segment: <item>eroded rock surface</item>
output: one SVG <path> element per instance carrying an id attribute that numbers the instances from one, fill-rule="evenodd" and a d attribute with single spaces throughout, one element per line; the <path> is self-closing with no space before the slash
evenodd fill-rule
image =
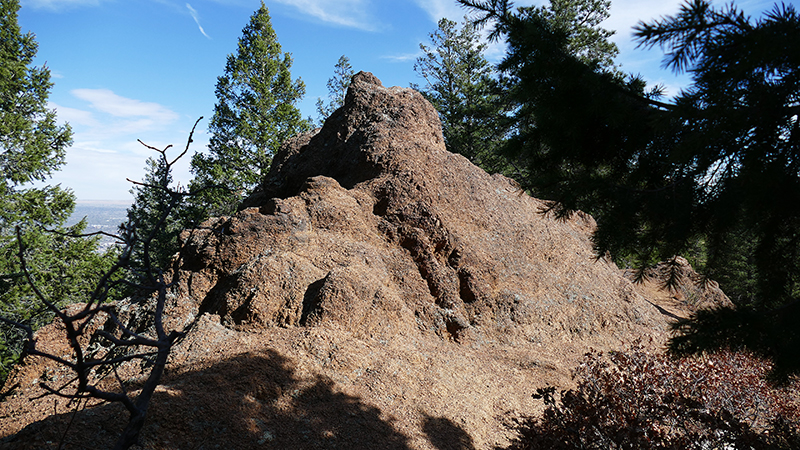
<path id="1" fill-rule="evenodd" d="M 198 310 L 219 315 L 225 325 L 241 330 L 278 326 L 340 326 L 357 333 L 389 335 L 425 330 L 456 341 L 503 337 L 531 342 L 583 339 L 606 333 L 644 333 L 664 325 L 656 310 L 637 297 L 612 263 L 594 258 L 588 238 L 594 224 L 590 217 L 578 213 L 572 221 L 557 221 L 541 215 L 542 203 L 520 192 L 508 178 L 488 175 L 461 156 L 446 152 L 437 113 L 419 93 L 409 89 L 383 87 L 372 74 L 361 73 L 355 77 L 344 107 L 335 113 L 321 130 L 289 140 L 274 160 L 274 167 L 242 212 L 232 217 L 212 220 L 186 238 L 182 295 L 198 303 Z"/>

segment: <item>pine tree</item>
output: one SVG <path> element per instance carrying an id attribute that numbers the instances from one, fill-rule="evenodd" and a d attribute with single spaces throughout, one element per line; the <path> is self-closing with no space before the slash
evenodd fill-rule
<path id="1" fill-rule="evenodd" d="M 615 66 L 614 59 L 619 53 L 617 46 L 609 40 L 616 32 L 604 29 L 599 25 L 610 17 L 611 0 L 550 0 L 549 6 L 543 7 L 529 7 L 525 9 L 530 13 L 539 14 L 555 28 L 567 31 L 567 38 L 566 51 L 586 64 L 591 65 L 595 64 L 605 70 L 614 70 Z"/>
<path id="2" fill-rule="evenodd" d="M 708 0 L 692 0 L 683 4 L 678 14 L 649 24 L 639 23 L 634 36 L 644 46 L 661 45 L 666 51 L 665 64 L 674 70 L 690 72 L 693 84 L 678 95 L 670 111 L 677 126 L 668 130 L 665 141 L 676 181 L 684 183 L 693 194 L 681 208 L 693 222 L 679 227 L 673 236 L 685 239 L 689 233 L 702 234 L 707 240 L 706 274 L 723 279 L 722 289 L 733 293 L 739 309 L 699 313 L 694 320 L 677 325 L 678 336 L 670 343 L 676 353 L 702 352 L 711 347 L 745 347 L 773 359 L 778 380 L 800 370 L 800 163 L 800 16 L 792 5 L 778 5 L 754 22 L 733 5 L 716 10 Z"/>
<path id="3" fill-rule="evenodd" d="M 344 105 L 346 95 L 352 79 L 354 72 L 349 60 L 345 55 L 342 55 L 335 66 L 333 77 L 328 80 L 327 84 L 329 101 L 327 106 L 322 99 L 318 98 L 316 105 L 319 117 L 318 124 L 321 127 L 326 119 L 337 109 Z"/>
<path id="4" fill-rule="evenodd" d="M 261 180 L 269 169 L 273 155 L 287 138 L 310 128 L 310 124 L 302 118 L 296 105 L 305 93 L 305 86 L 300 79 L 292 80 L 290 71 L 292 64 L 291 54 L 283 52 L 271 24 L 269 12 L 262 1 L 261 7 L 252 15 L 239 40 L 237 52 L 228 56 L 224 75 L 218 78 L 216 89 L 217 104 L 209 127 L 211 136 L 207 154 L 198 152 L 192 159 L 191 166 L 194 177 L 190 187 L 217 185 L 220 189 L 206 191 L 195 199 L 207 214 L 222 215 L 234 212 L 239 204 Z"/>
<path id="5" fill-rule="evenodd" d="M 501 101 L 499 84 L 493 77 L 493 70 L 483 54 L 487 46 L 481 39 L 478 31 L 471 23 L 464 23 L 459 30 L 456 23 L 447 19 L 441 19 L 438 23 L 438 29 L 430 35 L 430 45 L 420 44 L 423 55 L 416 60 L 414 69 L 427 83 L 422 87 L 414 86 L 429 100 L 439 113 L 446 145 L 449 151 L 460 153 L 486 170 L 492 172 L 502 171 L 507 164 L 498 153 L 498 144 L 504 136 L 503 105 Z"/>
<path id="6" fill-rule="evenodd" d="M 642 46 L 663 45 L 668 67 L 692 74 L 692 84 L 669 103 L 659 101 L 658 89 L 647 93 L 641 79 L 622 76 L 597 58 L 587 61 L 570 46 L 572 31 L 533 10 L 510 11 L 505 0 L 486 2 L 461 1 L 485 12 L 483 19 L 497 19 L 497 32 L 507 37 L 509 52 L 499 67 L 514 79 L 515 131 L 509 145 L 528 159 L 530 175 L 526 183 L 538 197 L 551 199 L 551 211 L 563 217 L 578 209 L 594 214 L 599 224 L 593 238 L 598 255 L 624 256 L 640 270 L 658 261 L 669 260 L 702 244 L 701 269 L 724 282 L 722 289 L 733 293 L 739 308 L 699 312 L 692 320 L 678 323 L 670 348 L 683 355 L 719 347 L 746 348 L 773 359 L 777 378 L 800 372 L 800 188 L 800 107 L 800 18 L 792 6 L 778 6 L 755 23 L 733 6 L 715 10 L 707 0 L 692 0 L 683 5 L 678 15 L 649 24 L 638 24 L 636 36 Z"/>
<path id="7" fill-rule="evenodd" d="M 188 151 L 190 140 L 185 151 L 172 161 L 168 160 L 167 153 L 171 145 L 162 150 L 146 146 L 159 154 L 155 157 L 151 157 L 146 160 L 145 175 L 142 181 L 135 183 L 131 191 L 134 197 L 134 202 L 127 210 L 127 222 L 120 231 L 124 235 L 127 226 L 135 229 L 137 240 L 131 251 L 129 269 L 130 281 L 135 284 L 142 282 L 140 274 L 147 274 L 166 269 L 173 256 L 179 249 L 178 235 L 185 229 L 195 228 L 204 217 L 196 205 L 186 199 L 191 195 L 181 186 L 173 187 L 172 170 L 174 163 Z"/>
<path id="8" fill-rule="evenodd" d="M 22 34 L 17 19 L 20 6 L 18 0 L 0 0 L 0 172 L 2 176 L 0 183 L 0 315 L 36 328 L 53 316 L 34 306 L 36 302 L 29 286 L 20 272 L 18 229 L 29 249 L 25 255 L 33 276 L 53 303 L 60 305 L 82 300 L 75 295 L 95 280 L 97 274 L 111 263 L 97 252 L 97 239 L 72 238 L 67 236 L 82 233 L 85 221 L 69 228 L 63 226 L 73 210 L 75 198 L 72 192 L 59 186 L 32 187 L 33 182 L 45 182 L 64 162 L 66 150 L 71 144 L 71 130 L 68 125 L 59 126 L 56 121 L 56 111 L 47 109 L 47 99 L 51 85 L 49 68 L 31 66 L 38 48 L 33 33 Z M 16 329 L 0 323 L 0 381 L 4 381 L 9 367 L 20 355 L 22 337 Z"/>

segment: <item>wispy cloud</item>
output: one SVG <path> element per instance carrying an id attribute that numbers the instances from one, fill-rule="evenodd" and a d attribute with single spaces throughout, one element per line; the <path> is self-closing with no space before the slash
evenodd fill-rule
<path id="1" fill-rule="evenodd" d="M 186 3 L 186 6 L 197 25 L 200 31 L 206 38 L 211 39 L 210 37 L 205 31 L 200 23 L 199 19 L 199 15 L 197 11 L 188 3 Z"/>
<path id="2" fill-rule="evenodd" d="M 394 55 L 384 55 L 379 58 L 392 62 L 396 62 L 400 63 L 405 62 L 414 61 L 423 54 L 420 51 L 415 53 L 410 53 Z"/>
<path id="3" fill-rule="evenodd" d="M 46 9 L 56 11 L 73 7 L 84 6 L 95 6 L 100 4 L 104 0 L 22 0 L 22 6 L 29 6 L 35 9 Z"/>
<path id="4" fill-rule="evenodd" d="M 296 8 L 298 12 L 311 16 L 321 21 L 341 26 L 360 29 L 368 31 L 375 31 L 379 28 L 374 17 L 369 13 L 371 0 L 274 0 L 278 3 L 292 6 Z"/>
<path id="5" fill-rule="evenodd" d="M 122 97 L 107 89 L 76 89 L 71 91 L 72 95 L 80 99 L 88 102 L 96 110 L 118 117 L 142 117 L 162 122 L 171 122 L 178 119 L 178 114 L 163 106 L 157 103 L 148 102 Z"/>
<path id="6" fill-rule="evenodd" d="M 48 102 L 47 107 L 50 110 L 55 110 L 59 121 L 63 122 L 67 122 L 73 125 L 96 126 L 99 124 L 91 112 L 78 109 L 61 106 L 52 102 Z"/>
<path id="7" fill-rule="evenodd" d="M 67 164 L 50 180 L 70 187 L 80 199 L 128 199 L 131 186 L 126 178 L 140 180 L 145 172 L 145 160 L 155 155 L 153 151 L 140 144 L 136 139 L 141 139 L 149 145 L 163 149 L 169 144 L 176 144 L 169 154 L 174 157 L 182 149 L 193 121 L 160 104 L 127 98 L 106 89 L 78 89 L 70 91 L 74 98 L 64 100 L 70 107 L 50 102 L 47 108 L 55 109 L 60 123 L 67 122 L 72 126 L 74 143 L 67 151 Z M 191 158 L 187 156 L 178 163 L 173 173 L 174 181 L 185 185 L 191 177 L 189 162 Z M 201 129 L 194 136 L 193 151 L 202 150 L 207 144 L 207 137 Z"/>

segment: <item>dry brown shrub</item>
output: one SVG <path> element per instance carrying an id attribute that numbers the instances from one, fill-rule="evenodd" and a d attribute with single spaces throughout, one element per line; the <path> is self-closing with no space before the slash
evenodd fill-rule
<path id="1" fill-rule="evenodd" d="M 769 364 L 749 354 L 724 351 L 695 358 L 673 358 L 638 345 L 625 352 L 589 352 L 575 371 L 577 388 L 558 392 L 552 387 L 540 389 L 533 397 L 542 399 L 548 407 L 541 416 L 527 418 L 517 423 L 518 436 L 507 449 L 511 450 L 534 449 L 781 449 L 800 448 L 800 409 L 798 405 L 799 381 L 780 387 L 770 385 L 765 379 L 770 369 Z"/>

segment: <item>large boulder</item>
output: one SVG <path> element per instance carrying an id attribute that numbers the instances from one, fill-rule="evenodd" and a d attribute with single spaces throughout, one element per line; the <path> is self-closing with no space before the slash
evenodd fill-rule
<path id="1" fill-rule="evenodd" d="M 356 334 L 430 332 L 456 341 L 498 339 L 546 343 L 648 334 L 661 331 L 665 322 L 656 309 L 637 296 L 612 263 L 594 255 L 589 237 L 595 226 L 591 217 L 578 213 L 570 220 L 556 220 L 542 214 L 543 202 L 525 195 L 512 181 L 499 175 L 491 176 L 461 156 L 446 151 L 436 110 L 417 92 L 410 89 L 384 87 L 369 73 L 355 75 L 344 105 L 320 129 L 288 141 L 274 159 L 273 168 L 241 212 L 232 217 L 215 219 L 185 235 L 180 296 L 193 299 L 200 313 L 217 314 L 225 325 L 242 331 L 275 326 L 340 326 Z"/>

